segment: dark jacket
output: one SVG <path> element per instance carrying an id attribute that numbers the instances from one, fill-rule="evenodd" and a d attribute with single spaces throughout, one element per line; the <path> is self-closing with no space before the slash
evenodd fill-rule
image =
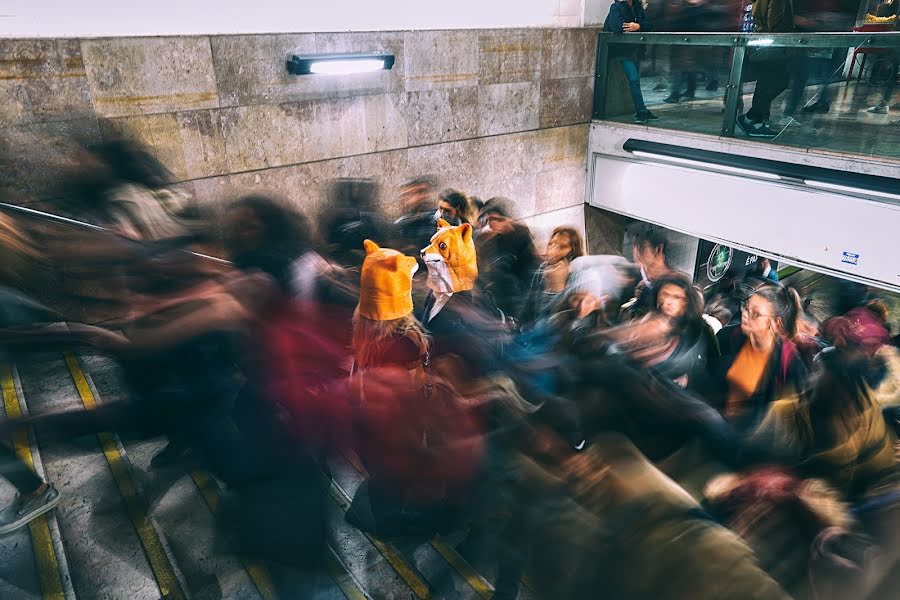
<path id="1" fill-rule="evenodd" d="M 681 334 L 677 345 L 672 354 L 659 364 L 653 366 L 652 370 L 669 380 L 676 380 L 687 375 L 687 389 L 701 395 L 705 395 L 708 388 L 710 367 L 717 360 L 718 352 L 715 342 L 715 338 L 709 327 L 702 320 L 697 323 L 687 327 Z"/>
<path id="2" fill-rule="evenodd" d="M 623 25 L 628 22 L 636 22 L 641 25 L 640 32 L 647 32 L 652 31 L 652 25 L 644 10 L 640 0 L 636 0 L 630 5 L 625 0 L 616 0 L 611 6 L 607 17 L 604 23 L 604 31 L 623 35 Z M 610 48 L 610 57 L 618 58 L 637 59 L 639 47 L 614 43 Z"/>
<path id="3" fill-rule="evenodd" d="M 807 371 L 796 345 L 788 339 L 778 340 L 770 357 L 769 363 L 755 392 L 748 400 L 749 411 L 737 426 L 743 429 L 750 428 L 758 424 L 765 415 L 769 404 L 778 398 L 782 391 L 791 387 L 798 391 L 804 390 L 807 375 Z M 727 374 L 743 346 L 748 341 L 738 324 L 724 328 L 717 334 L 721 355 L 713 367 L 709 397 L 713 404 L 719 408 L 725 407 L 728 391 Z"/>
<path id="4" fill-rule="evenodd" d="M 653 31 L 650 19 L 647 17 L 640 0 L 636 0 L 630 5 L 625 0 L 617 0 L 610 6 L 610 10 L 604 24 L 604 32 L 623 33 L 623 25 L 628 22 L 635 22 L 639 23 L 641 27 L 640 31 L 645 32 Z"/>
<path id="5" fill-rule="evenodd" d="M 754 22 L 755 31 L 761 33 L 785 33 L 794 31 L 794 17 L 793 4 L 792 0 L 754 0 L 752 11 Z"/>
<path id="6" fill-rule="evenodd" d="M 535 272 L 523 303 L 520 324 L 523 329 L 528 329 L 534 326 L 537 322 L 550 317 L 559 300 L 563 297 L 563 292 L 551 293 L 546 292 L 546 281 L 545 270 L 549 264 L 543 262 Z"/>

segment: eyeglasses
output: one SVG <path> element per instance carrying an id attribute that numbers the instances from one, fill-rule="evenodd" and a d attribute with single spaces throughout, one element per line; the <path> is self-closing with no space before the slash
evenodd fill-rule
<path id="1" fill-rule="evenodd" d="M 755 320 L 761 317 L 774 317 L 775 315 L 765 313 L 751 312 L 748 307 L 748 303 L 746 301 L 741 303 L 741 310 L 742 314 L 746 314 L 751 320 Z"/>

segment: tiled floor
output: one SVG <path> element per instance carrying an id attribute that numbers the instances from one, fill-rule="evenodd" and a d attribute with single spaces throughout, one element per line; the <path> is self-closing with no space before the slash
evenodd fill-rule
<path id="1" fill-rule="evenodd" d="M 900 106 L 893 108 L 885 115 L 870 114 L 865 109 L 877 103 L 881 96 L 881 89 L 870 88 L 865 82 L 857 84 L 855 81 L 846 86 L 843 82 L 831 84 L 833 95 L 830 113 L 810 115 L 799 114 L 794 121 L 783 118 L 784 107 L 787 91 L 777 98 L 772 104 L 772 125 L 780 134 L 772 143 L 838 152 L 900 159 Z M 715 92 L 706 91 L 704 82 L 699 83 L 695 100 L 666 105 L 663 100 L 669 93 L 662 77 L 648 77 L 641 82 L 646 104 L 661 118 L 651 126 L 662 128 L 716 135 L 720 135 L 724 114 L 724 90 L 722 86 Z M 744 105 L 750 106 L 753 83 L 744 85 Z M 821 86 L 808 86 L 802 102 L 809 102 Z M 611 116 L 608 120 L 632 123 L 633 114 Z M 900 102 L 900 88 L 891 103 Z M 739 129 L 735 135 L 742 135 Z"/>

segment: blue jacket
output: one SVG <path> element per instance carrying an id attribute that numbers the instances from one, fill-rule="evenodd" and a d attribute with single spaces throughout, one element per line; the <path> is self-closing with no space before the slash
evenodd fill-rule
<path id="1" fill-rule="evenodd" d="M 637 22 L 641 27 L 640 32 L 647 32 L 652 31 L 652 25 L 650 19 L 647 17 L 640 0 L 634 0 L 631 6 L 625 0 L 617 0 L 610 6 L 610 10 L 604 24 L 604 32 L 623 33 L 623 27 L 626 22 Z"/>
<path id="2" fill-rule="evenodd" d="M 618 34 L 622 34 L 624 24 L 628 22 L 638 22 L 641 27 L 640 32 L 652 31 L 652 25 L 644 10 L 640 0 L 633 0 L 631 7 L 626 0 L 616 0 L 610 7 L 609 13 L 604 24 L 604 31 Z M 639 46 L 612 44 L 609 51 L 610 58 L 627 58 L 633 60 L 638 60 Z"/>

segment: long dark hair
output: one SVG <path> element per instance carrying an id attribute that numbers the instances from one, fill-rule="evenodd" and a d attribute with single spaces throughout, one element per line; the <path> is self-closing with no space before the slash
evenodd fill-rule
<path id="1" fill-rule="evenodd" d="M 443 190 L 440 194 L 440 200 L 444 201 L 451 205 L 456 211 L 461 223 L 472 223 L 476 220 L 473 217 L 473 209 L 472 204 L 468 198 L 463 192 L 450 188 Z"/>
<path id="2" fill-rule="evenodd" d="M 577 229 L 571 226 L 557 226 L 551 233 L 548 242 L 558 235 L 566 236 L 569 241 L 571 249 L 570 254 L 565 258 L 569 262 L 585 254 L 583 238 Z"/>
<path id="3" fill-rule="evenodd" d="M 793 288 L 789 288 L 776 283 L 768 283 L 756 289 L 752 295 L 758 295 L 771 303 L 776 316 L 780 321 L 784 335 L 788 338 L 796 337 L 798 320 L 802 314 L 802 303 L 798 294 Z"/>
<path id="4" fill-rule="evenodd" d="M 669 273 L 655 281 L 652 288 L 651 305 L 655 311 L 658 306 L 658 297 L 661 289 L 667 285 L 672 285 L 677 287 L 685 293 L 687 300 L 685 312 L 680 321 L 680 325 L 684 328 L 697 326 L 702 322 L 702 318 L 704 307 L 701 294 L 695 289 L 689 279 L 685 276 L 679 273 Z"/>

